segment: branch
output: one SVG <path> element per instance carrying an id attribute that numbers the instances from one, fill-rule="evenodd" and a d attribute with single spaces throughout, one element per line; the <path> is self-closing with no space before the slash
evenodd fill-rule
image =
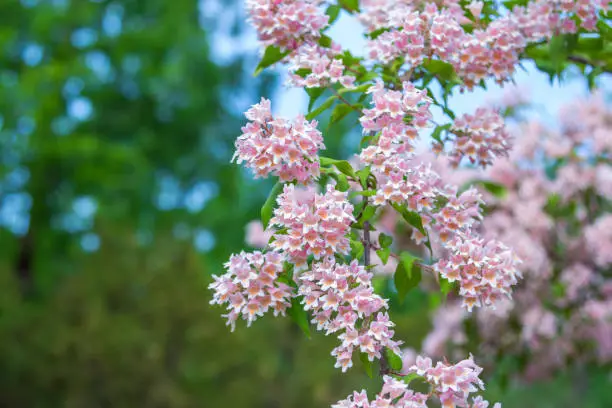
<path id="1" fill-rule="evenodd" d="M 361 110 L 353 105 L 339 93 L 338 94 L 337 90 L 332 87 L 328 88 L 343 102 L 347 105 L 352 109 L 356 111 L 361 113 Z"/>
<path id="2" fill-rule="evenodd" d="M 606 63 L 602 61 L 592 61 L 586 58 L 580 56 L 574 55 L 570 55 L 566 58 L 572 62 L 581 64 L 588 65 L 599 68 L 604 72 L 608 73 L 612 73 L 612 67 L 606 65 Z"/>
<path id="3" fill-rule="evenodd" d="M 370 265 L 370 251 L 372 247 L 372 244 L 370 240 L 370 226 L 369 221 L 365 221 L 363 229 L 364 231 L 363 235 L 364 245 L 364 266 L 366 267 Z M 364 209 L 368 203 L 368 198 L 364 196 Z"/>

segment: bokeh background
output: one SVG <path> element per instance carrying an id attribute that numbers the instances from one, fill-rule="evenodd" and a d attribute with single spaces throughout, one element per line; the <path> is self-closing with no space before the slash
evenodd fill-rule
<path id="1" fill-rule="evenodd" d="M 289 320 L 264 318 L 247 330 L 228 331 L 218 309 L 210 308 L 209 275 L 221 272 L 228 255 L 244 247 L 245 224 L 256 218 L 271 186 L 229 163 L 245 109 L 261 96 L 274 97 L 275 111 L 288 116 L 304 110 L 306 102 L 303 91 L 282 89 L 282 74 L 273 71 L 254 78 L 251 74 L 258 60 L 256 36 L 246 24 L 240 0 L 2 0 L 0 10 L 0 408 L 160 407 L 325 407 L 357 388 L 378 386 L 359 369 L 340 376 L 329 353 L 335 340 L 315 333 L 309 340 Z M 583 368 L 575 373 L 571 370 L 547 382 L 507 387 L 492 380 L 488 395 L 510 407 L 605 407 L 611 385 L 607 371 Z M 427 296 L 415 290 L 401 307 L 394 304 L 399 336 L 417 349 L 429 329 Z M 531 89 L 536 102 L 553 112 L 560 103 L 588 90 L 582 80 L 551 86 L 546 77 L 528 66 L 517 81 Z M 354 149 L 349 128 L 334 126 L 325 136 L 330 156 L 348 156 Z M 331 36 L 357 53 L 364 52 L 353 21 L 343 15 Z M 494 88 L 490 94 L 457 95 L 454 102 L 459 112 L 468 111 L 500 91 Z"/>

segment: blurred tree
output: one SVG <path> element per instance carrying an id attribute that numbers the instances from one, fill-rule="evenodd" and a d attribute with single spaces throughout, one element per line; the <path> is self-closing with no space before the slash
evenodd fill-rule
<path id="1" fill-rule="evenodd" d="M 5 225 L 22 238 L 14 254 L 14 267 L 24 291 L 45 290 L 58 280 L 55 272 L 70 273 L 70 255 L 75 249 L 75 238 L 83 240 L 86 248 L 93 249 L 99 245 L 99 238 L 88 233 L 98 213 L 128 223 L 140 231 L 143 243 L 148 241 L 155 224 L 175 228 L 178 236 L 193 238 L 202 249 L 211 249 L 214 239 L 219 243 L 215 248 L 236 246 L 240 238 L 224 235 L 223 231 L 237 231 L 245 222 L 245 214 L 257 212 L 254 201 L 238 199 L 244 190 L 236 169 L 227 165 L 230 157 L 230 144 L 239 130 L 240 119 L 230 108 L 233 99 L 227 89 L 241 89 L 247 97 L 247 103 L 271 84 L 271 77 L 246 83 L 242 65 L 249 60 L 237 58 L 223 68 L 211 62 L 207 34 L 215 30 L 216 23 L 203 17 L 197 0 L 53 1 L 4 1 L 0 7 L 0 109 L 2 113 L 2 127 L 0 135 L 0 191 Z M 222 201 L 211 218 L 202 217 L 201 209 L 214 196 Z M 233 228 L 217 229 L 221 219 Z"/>
<path id="2" fill-rule="evenodd" d="M 222 67 L 212 62 L 208 38 L 224 23 L 237 36 L 242 28 L 226 18 L 207 19 L 198 11 L 204 3 L 193 0 L 45 1 L 25 0 L 0 3 L 0 248 L 0 407 L 180 407 L 211 406 L 292 407 L 323 406 L 364 382 L 360 373 L 338 377 L 329 355 L 332 339 L 307 340 L 288 320 L 267 320 L 248 331 L 231 334 L 216 310 L 210 308 L 207 284 L 230 252 L 240 249 L 244 238 L 239 232 L 246 222 L 257 217 L 268 190 L 229 164 L 243 108 L 268 92 L 274 78 L 265 76 L 255 82 L 243 66 L 257 62 L 241 55 Z M 335 128 L 328 143 L 329 149 L 341 149 L 342 128 Z M 227 3 L 222 11 L 236 14 L 238 8 Z"/>

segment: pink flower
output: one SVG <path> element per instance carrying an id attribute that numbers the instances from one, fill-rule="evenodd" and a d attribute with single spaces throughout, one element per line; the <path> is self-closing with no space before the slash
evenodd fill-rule
<path id="1" fill-rule="evenodd" d="M 462 158 L 467 157 L 471 163 L 475 163 L 483 167 L 490 165 L 495 157 L 507 157 L 512 145 L 510 135 L 506 130 L 503 118 L 495 111 L 484 108 L 479 108 L 474 115 L 467 114 L 455 120 L 451 130 L 457 137 L 449 154 L 454 165 L 458 165 Z"/>
<path id="2" fill-rule="evenodd" d="M 493 305 L 500 297 L 511 297 L 512 291 L 512 286 L 516 285 L 521 274 L 517 267 L 520 261 L 516 257 L 507 247 L 497 241 L 490 241 L 486 242 L 482 239 L 466 237 L 459 235 L 449 241 L 447 247 L 450 253 L 448 258 L 439 260 L 434 266 L 437 272 L 450 282 L 459 282 L 460 289 L 459 293 L 463 298 L 463 304 L 470 312 L 474 306 L 485 306 Z"/>
<path id="3" fill-rule="evenodd" d="M 368 401 L 365 391 L 355 392 L 346 399 L 335 404 L 332 408 L 354 407 L 383 408 L 426 408 L 428 400 L 433 396 L 437 396 L 444 407 L 454 407 L 487 408 L 489 403 L 478 396 L 473 398 L 471 405 L 468 401 L 471 393 L 484 389 L 484 385 L 479 376 L 482 369 L 474 363 L 472 356 L 454 365 L 439 362 L 433 367 L 430 358 L 425 358 L 418 356 L 417 365 L 410 368 L 411 371 L 416 373 L 429 383 L 432 389 L 429 395 L 416 392 L 408 388 L 407 383 L 387 375 L 383 375 L 383 384 L 381 392 L 372 401 Z M 495 404 L 494 408 L 501 408 L 500 404 Z"/>
<path id="4" fill-rule="evenodd" d="M 229 270 L 226 274 L 219 276 L 213 275 L 214 282 L 208 285 L 214 292 L 211 304 L 226 305 L 229 312 L 223 316 L 227 318 L 227 324 L 231 326 L 231 330 L 235 330 L 235 322 L 240 317 L 247 321 L 247 326 L 272 308 L 274 315 L 284 315 L 287 308 L 291 305 L 290 300 L 294 295 L 291 288 L 287 285 L 278 281 L 278 277 L 283 270 L 284 257 L 280 254 L 275 252 L 262 253 L 258 251 L 251 253 L 242 252 L 236 255 L 232 255 L 229 261 L 224 266 Z"/>
<path id="5" fill-rule="evenodd" d="M 594 261 L 598 266 L 603 267 L 612 264 L 612 215 L 604 215 L 596 220 L 594 224 L 587 227 L 584 234 L 588 250 L 594 257 Z"/>
<path id="6" fill-rule="evenodd" d="M 278 207 L 274 211 L 274 216 L 269 223 L 277 228 L 270 246 L 274 249 L 286 253 L 290 261 L 300 267 L 305 266 L 307 257 L 313 255 L 315 259 L 320 259 L 337 254 L 345 255 L 349 253 L 350 247 L 347 235 L 352 224 L 355 220 L 352 214 L 353 207 L 347 199 L 349 193 L 336 191 L 332 185 L 328 185 L 325 194 L 317 194 L 312 191 L 308 194 L 296 194 L 297 191 L 293 185 L 285 185 L 283 193 L 277 198 Z"/>
<path id="7" fill-rule="evenodd" d="M 250 21 L 257 31 L 260 39 L 264 45 L 274 45 L 284 49 L 294 50 L 302 43 L 317 40 L 320 36 L 320 30 L 327 25 L 329 18 L 319 6 L 322 1 L 312 0 L 247 0 L 245 5 Z"/>
<path id="8" fill-rule="evenodd" d="M 407 167 L 407 161 L 412 157 L 413 143 L 417 136 L 417 129 L 425 127 L 431 116 L 429 109 L 431 101 L 426 92 L 418 89 L 412 83 L 404 82 L 402 91 L 393 91 L 385 89 L 383 84 L 380 80 L 367 91 L 373 95 L 373 109 L 364 109 L 364 114 L 360 119 L 364 133 L 381 131 L 380 135 L 374 144 L 364 149 L 360 154 L 360 158 L 363 163 L 371 166 L 374 172 L 387 174 L 392 171 L 396 171 Z M 406 124 L 405 119 L 410 116 L 410 124 Z"/>
<path id="9" fill-rule="evenodd" d="M 333 48 L 324 48 L 320 46 L 312 44 L 304 44 L 290 58 L 289 70 L 291 74 L 288 84 L 298 87 L 310 88 L 317 87 L 326 87 L 338 83 L 347 88 L 354 88 L 355 77 L 353 75 L 345 74 L 345 67 L 342 61 L 340 52 Z M 304 76 L 300 76 L 297 72 L 304 71 L 309 72 Z"/>
<path id="10" fill-rule="evenodd" d="M 265 247 L 268 243 L 272 235 L 272 232 L 268 230 L 264 231 L 262 222 L 258 220 L 253 220 L 247 224 L 246 229 L 246 233 L 245 242 L 252 247 L 261 248 Z"/>
<path id="11" fill-rule="evenodd" d="M 399 354 L 399 342 L 392 339 L 394 334 L 393 325 L 385 311 L 388 307 L 386 300 L 375 294 L 371 282 L 372 274 L 368 272 L 354 260 L 348 265 L 336 263 L 333 257 L 327 257 L 318 262 L 312 262 L 311 269 L 299 275 L 299 294 L 303 297 L 304 309 L 313 313 L 312 323 L 317 325 L 317 329 L 325 331 L 327 335 L 336 333 L 341 342 L 331 353 L 337 361 L 335 366 L 341 368 L 343 372 L 352 366 L 352 356 L 354 351 L 366 353 L 371 361 L 381 357 L 383 348 L 388 348 Z"/>
<path id="12" fill-rule="evenodd" d="M 255 105 L 244 114 L 251 121 L 241 129 L 243 133 L 236 141 L 236 151 L 232 160 L 236 160 L 238 164 L 245 162 L 247 167 L 255 172 L 256 177 L 266 177 L 271 174 L 278 176 L 282 181 L 297 181 L 304 184 L 319 175 L 318 149 L 325 149 L 322 134 L 316 129 L 317 121 L 306 122 L 302 116 L 297 117 L 292 123 L 282 118 L 274 119 L 270 111 L 270 101 L 262 98 L 260 103 Z"/>

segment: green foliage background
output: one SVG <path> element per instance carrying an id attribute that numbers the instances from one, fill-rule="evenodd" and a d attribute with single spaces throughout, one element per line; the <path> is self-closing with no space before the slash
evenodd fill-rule
<path id="1" fill-rule="evenodd" d="M 271 185 L 256 181 L 228 162 L 242 120 L 233 100 L 251 103 L 271 92 L 276 80 L 266 73 L 253 80 L 254 56 L 240 56 L 222 67 L 211 62 L 209 41 L 219 20 L 200 17 L 197 0 L 22 0 L 0 2 L 0 207 L 13 226 L 29 217 L 29 224 L 17 230 L 7 223 L 0 229 L 0 407 L 70 407 L 324 407 L 358 388 L 378 385 L 358 369 L 340 376 L 329 353 L 335 341 L 315 333 L 309 340 L 289 320 L 264 318 L 249 329 L 229 333 L 218 310 L 210 307 L 207 287 L 212 273 L 219 273 L 227 255 L 243 247 L 245 224 L 256 217 Z M 402 306 L 395 305 L 399 335 L 416 348 L 428 329 L 426 298 L 416 290 Z M 325 135 L 330 157 L 343 153 L 346 128 L 335 126 Z M 74 204 L 85 199 L 96 204 L 95 216 L 80 221 Z M 92 114 L 81 120 L 69 113 L 74 101 L 89 101 Z M 209 200 L 195 209 L 186 204 L 195 188 L 209 193 Z M 170 206 L 159 205 L 165 182 L 173 186 Z M 236 36 L 243 30 L 240 14 L 228 23 Z M 526 395 L 537 400 L 537 391 L 517 391 L 517 407 Z M 214 237 L 214 245 L 194 246 L 199 237 Z M 543 389 L 567 389 L 563 378 Z M 84 242 L 94 240 L 100 247 L 92 253 Z M 233 2 L 221 8 L 238 9 Z"/>

